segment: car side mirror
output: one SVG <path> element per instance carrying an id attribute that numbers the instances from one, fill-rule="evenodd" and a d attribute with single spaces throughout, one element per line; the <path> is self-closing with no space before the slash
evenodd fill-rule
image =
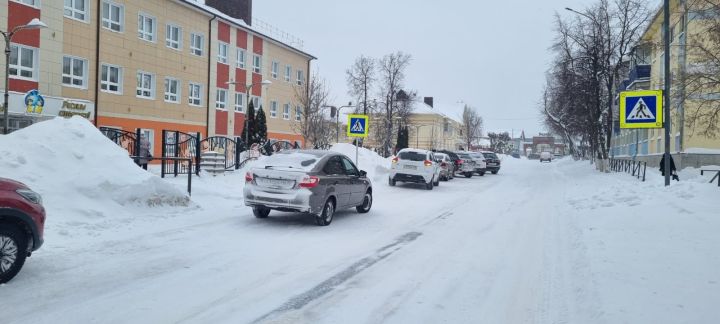
<path id="1" fill-rule="evenodd" d="M 360 177 L 365 177 L 367 176 L 367 172 L 363 170 L 360 170 L 359 175 L 360 173 Z"/>

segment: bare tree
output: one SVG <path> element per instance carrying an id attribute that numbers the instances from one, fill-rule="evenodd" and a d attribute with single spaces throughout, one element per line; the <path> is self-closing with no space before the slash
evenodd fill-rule
<path id="1" fill-rule="evenodd" d="M 466 149 L 469 150 L 474 142 L 482 136 L 483 119 L 479 114 L 475 108 L 465 105 L 462 116 L 463 130 L 463 138 L 466 144 Z"/>
<path id="2" fill-rule="evenodd" d="M 388 156 L 392 150 L 394 120 L 398 113 L 396 102 L 396 94 L 402 89 L 405 79 L 405 70 L 409 65 L 411 60 L 411 56 L 402 52 L 391 53 L 386 55 L 379 61 L 380 89 L 380 94 L 385 100 L 384 105 L 378 113 L 382 117 L 383 129 L 377 132 L 379 142 L 382 143 L 383 152 L 384 156 Z"/>
<path id="3" fill-rule="evenodd" d="M 309 147 L 308 142 L 313 146 L 310 147 L 323 147 L 329 145 L 333 140 L 336 135 L 334 124 L 329 117 L 329 111 L 328 104 L 330 92 L 325 79 L 320 78 L 318 74 L 314 73 L 307 84 L 302 87 L 295 87 L 295 104 L 301 106 L 301 120 L 295 124 L 296 129 L 305 139 L 305 147 Z"/>
<path id="4" fill-rule="evenodd" d="M 372 91 L 375 82 L 376 64 L 375 59 L 361 55 L 350 68 L 346 70 L 346 77 L 349 89 L 348 94 L 352 96 L 362 103 L 363 108 L 362 113 L 366 115 L 369 111 L 369 92 Z M 358 113 L 361 111 L 355 111 Z"/>
<path id="5" fill-rule="evenodd" d="M 687 31 L 693 33 L 685 36 L 688 40 L 687 49 L 688 68 L 684 76 L 684 80 L 675 83 L 680 86 L 680 99 L 685 101 L 685 122 L 692 134 L 696 134 L 715 139 L 720 133 L 720 17 L 720 3 L 716 0 L 697 0 L 687 5 L 688 9 L 692 11 L 694 16 L 693 24 L 697 27 Z"/>

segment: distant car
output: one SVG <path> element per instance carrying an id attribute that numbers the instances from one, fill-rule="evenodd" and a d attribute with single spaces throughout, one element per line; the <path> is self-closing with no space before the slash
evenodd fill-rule
<path id="1" fill-rule="evenodd" d="M 541 163 L 544 161 L 551 162 L 553 158 L 553 154 L 549 152 L 541 152 L 539 158 Z"/>
<path id="2" fill-rule="evenodd" d="M 43 243 L 44 226 L 46 215 L 41 196 L 20 182 L 0 177 L 0 284 L 8 282 L 17 275 L 32 252 L 40 248 Z"/>
<path id="3" fill-rule="evenodd" d="M 487 170 L 487 165 L 485 161 L 485 158 L 482 153 L 478 152 L 469 152 L 468 154 L 471 156 L 475 163 L 475 173 L 476 173 L 481 176 L 484 176 Z"/>
<path id="4" fill-rule="evenodd" d="M 511 154 L 512 157 L 518 159 L 520 159 L 520 154 L 516 152 L 515 152 Z"/>
<path id="5" fill-rule="evenodd" d="M 440 167 L 435 161 L 433 152 L 427 150 L 406 148 L 399 151 L 396 157 L 392 159 L 392 163 L 389 178 L 389 186 L 395 186 L 397 182 L 407 182 L 424 184 L 427 190 L 432 190 L 434 186 L 438 186 L 440 179 Z"/>
<path id="6" fill-rule="evenodd" d="M 453 177 L 455 165 L 448 155 L 443 153 L 434 153 L 435 162 L 439 164 L 440 172 L 440 180 L 445 181 L 450 181 Z"/>
<path id="7" fill-rule="evenodd" d="M 533 160 L 541 159 L 540 158 L 540 154 L 536 153 L 531 153 L 528 155 L 528 159 Z"/>
<path id="8" fill-rule="evenodd" d="M 461 169 L 461 165 L 463 161 L 456 153 L 448 150 L 436 150 L 438 151 L 433 151 L 435 152 L 442 153 L 448 155 L 448 156 L 452 162 L 454 167 L 454 172 L 456 172 Z"/>
<path id="9" fill-rule="evenodd" d="M 456 171 L 462 174 L 467 178 L 471 178 L 475 171 L 475 163 L 472 157 L 466 152 L 455 152 L 461 160 L 459 167 Z"/>
<path id="10" fill-rule="evenodd" d="M 485 157 L 485 161 L 487 165 L 485 169 L 493 174 L 498 174 L 499 171 L 501 166 L 501 161 L 499 157 L 493 152 L 487 151 L 482 151 L 481 154 Z"/>
<path id="11" fill-rule="evenodd" d="M 373 202 L 372 185 L 365 171 L 359 170 L 349 158 L 342 154 L 330 151 L 308 150 L 293 150 L 279 152 L 267 158 L 246 173 L 245 179 L 244 196 L 245 205 L 252 207 L 256 218 L 266 218 L 272 210 L 308 213 L 314 216 L 317 225 L 326 226 L 332 222 L 335 211 L 355 207 L 358 213 L 366 213 L 370 211 Z"/>

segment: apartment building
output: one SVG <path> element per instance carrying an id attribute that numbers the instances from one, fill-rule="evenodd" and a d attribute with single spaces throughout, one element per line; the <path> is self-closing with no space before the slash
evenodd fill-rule
<path id="1" fill-rule="evenodd" d="M 702 65 L 701 58 L 693 55 L 689 45 L 699 41 L 707 41 L 702 36 L 706 31 L 708 20 L 720 19 L 716 11 L 709 10 L 707 3 L 681 0 L 671 0 L 670 10 L 671 66 L 670 72 L 672 79 L 670 92 L 671 100 L 670 129 L 671 139 L 670 146 L 675 162 L 680 167 L 698 167 L 704 165 L 720 164 L 720 139 L 705 136 L 689 128 L 687 117 L 687 111 L 696 107 L 697 103 L 686 99 L 683 93 L 686 71 L 695 66 Z M 665 74 L 662 23 L 663 25 L 663 12 L 661 8 L 655 15 L 639 41 L 628 77 L 619 87 L 619 91 L 627 90 L 664 89 Z M 656 164 L 664 152 L 664 129 L 635 130 L 631 129 L 620 130 L 616 128 L 614 132 L 611 155 L 630 157 Z"/>
<path id="2" fill-rule="evenodd" d="M 295 130 L 295 112 L 302 108 L 293 104 L 289 116 L 284 105 L 295 101 L 293 94 L 304 89 L 313 56 L 253 29 L 250 25 L 251 0 L 206 1 L 184 0 L 0 0 L 0 23 L 9 30 L 34 18 L 42 20 L 49 27 L 41 30 L 22 30 L 12 40 L 9 113 L 12 129 L 18 129 L 38 121 L 57 116 L 81 115 L 97 125 L 133 131 L 138 127 L 151 141 L 154 155 L 160 155 L 162 130 L 174 130 L 206 136 L 239 136 L 243 129 L 248 100 L 253 100 L 256 108 L 263 107 L 268 117 L 268 133 L 270 138 L 304 142 Z M 44 99 L 43 111 L 28 113 L 24 102 L 30 90 L 37 90 Z M 248 7 L 244 12 L 249 16 L 234 18 L 211 4 L 232 13 L 241 5 Z M 264 79 L 273 82 L 263 86 Z"/>

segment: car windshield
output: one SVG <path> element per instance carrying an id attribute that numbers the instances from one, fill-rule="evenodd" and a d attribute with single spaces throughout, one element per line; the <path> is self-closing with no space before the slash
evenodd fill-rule
<path id="1" fill-rule="evenodd" d="M 427 154 L 413 151 L 403 151 L 405 152 L 400 152 L 398 156 L 400 160 L 417 161 L 423 161 L 426 159 L 426 155 Z"/>

